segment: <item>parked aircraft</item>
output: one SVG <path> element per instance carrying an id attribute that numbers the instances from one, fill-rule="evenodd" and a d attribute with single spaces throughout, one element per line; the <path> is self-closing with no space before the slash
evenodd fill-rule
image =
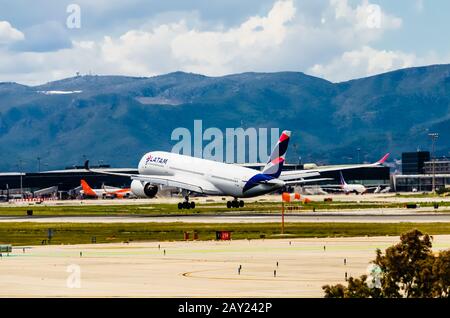
<path id="1" fill-rule="evenodd" d="M 82 190 L 79 192 L 86 197 L 95 198 L 126 198 L 130 196 L 131 192 L 130 188 L 123 188 L 125 189 L 119 188 L 110 187 L 106 188 L 104 185 L 102 189 L 92 189 L 89 185 L 85 180 L 81 179 L 81 184 Z"/>
<path id="2" fill-rule="evenodd" d="M 341 191 L 347 194 L 353 193 L 358 194 L 363 194 L 369 191 L 370 190 L 375 189 L 376 193 L 380 191 L 380 186 L 374 187 L 365 187 L 364 185 L 360 184 L 347 184 L 345 180 L 341 171 L 340 172 L 340 185 L 336 186 L 330 186 L 322 187 L 323 190 Z"/>

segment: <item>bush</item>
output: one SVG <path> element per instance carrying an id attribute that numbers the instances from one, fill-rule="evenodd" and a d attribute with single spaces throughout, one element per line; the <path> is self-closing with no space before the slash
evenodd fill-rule
<path id="1" fill-rule="evenodd" d="M 333 286 L 327 285 L 323 286 L 326 298 L 367 298 L 371 297 L 396 298 L 444 298 L 448 298 L 450 294 L 450 250 L 440 252 L 436 257 L 431 250 L 432 247 L 431 238 L 428 234 L 423 234 L 418 230 L 413 230 L 401 235 L 399 243 L 386 249 L 384 254 L 378 249 L 376 252 L 376 259 L 372 262 L 377 270 L 377 277 L 370 277 L 370 280 L 367 275 L 362 275 L 359 279 L 349 278 L 347 287 L 340 284 Z"/>

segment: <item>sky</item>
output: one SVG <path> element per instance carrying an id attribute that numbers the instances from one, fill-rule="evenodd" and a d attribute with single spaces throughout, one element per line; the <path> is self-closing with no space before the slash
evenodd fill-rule
<path id="1" fill-rule="evenodd" d="M 191 0 L 124 0 L 44 0 L 36 1 L 14 0 L 0 0 L 0 82 L 16 82 L 29 85 L 36 85 L 80 74 L 151 76 L 177 71 L 182 71 L 214 76 L 246 72 L 299 71 L 335 82 L 339 82 L 373 75 L 401 68 L 425 65 L 450 63 L 450 41 L 447 33 L 450 28 L 450 0 L 211 0 L 207 1 Z"/>

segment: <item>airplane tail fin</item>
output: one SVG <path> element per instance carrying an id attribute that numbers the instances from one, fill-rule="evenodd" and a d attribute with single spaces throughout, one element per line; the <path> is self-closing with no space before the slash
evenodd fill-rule
<path id="1" fill-rule="evenodd" d="M 95 196 L 96 196 L 96 194 L 89 185 L 84 179 L 81 179 L 81 186 L 83 190 L 86 195 Z"/>
<path id="2" fill-rule="evenodd" d="M 375 163 L 379 164 L 382 164 L 386 161 L 390 154 L 391 153 L 388 153 L 384 155 L 380 160 Z"/>
<path id="3" fill-rule="evenodd" d="M 343 176 L 342 171 L 340 171 L 340 182 L 342 186 L 347 185 Z"/>
<path id="4" fill-rule="evenodd" d="M 269 159 L 262 172 L 264 174 L 276 178 L 280 176 L 285 159 L 286 154 L 291 133 L 291 131 L 284 130 L 278 141 L 271 154 Z"/>

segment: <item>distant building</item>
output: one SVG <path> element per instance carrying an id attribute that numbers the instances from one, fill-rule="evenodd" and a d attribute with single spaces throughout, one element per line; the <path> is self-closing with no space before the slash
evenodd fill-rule
<path id="1" fill-rule="evenodd" d="M 438 174 L 450 174 L 450 160 L 440 160 L 436 159 L 434 163 L 435 167 L 435 173 Z M 424 173 L 427 174 L 432 174 L 433 172 L 433 162 L 431 161 L 426 161 L 424 165 Z"/>
<path id="2" fill-rule="evenodd" d="M 393 175 L 393 184 L 395 192 L 428 192 L 432 191 L 432 180 L 433 176 L 430 174 L 420 174 L 416 175 Z M 435 174 L 435 182 L 436 189 L 450 187 L 450 174 Z"/>
<path id="3" fill-rule="evenodd" d="M 101 188 L 103 184 L 110 186 L 123 187 L 130 187 L 130 178 L 125 176 L 109 175 L 95 173 L 84 170 L 84 168 L 78 169 L 69 169 L 52 171 L 48 171 L 36 173 L 23 173 L 20 179 L 20 173 L 0 173 L 0 190 L 13 189 L 19 189 L 21 181 L 24 190 L 33 191 L 54 186 L 57 186 L 59 191 L 66 191 L 80 186 L 80 180 L 85 179 L 93 188 Z M 116 168 L 112 169 L 103 169 L 106 171 L 120 173 L 133 174 L 137 174 L 137 169 L 129 168 Z"/>
<path id="4" fill-rule="evenodd" d="M 393 186 L 395 191 L 400 192 L 425 192 L 432 191 L 433 175 L 433 161 L 431 161 L 430 154 L 429 152 L 409 152 L 402 154 L 402 175 L 393 175 Z M 436 189 L 447 187 L 450 187 L 450 160 L 434 160 L 435 172 L 435 183 Z"/>
<path id="5" fill-rule="evenodd" d="M 424 170 L 425 162 L 430 161 L 430 152 L 426 151 L 419 151 L 415 152 L 408 152 L 402 153 L 402 175 L 414 175 L 423 174 Z"/>
<path id="6" fill-rule="evenodd" d="M 382 185 L 385 186 L 390 186 L 390 168 L 385 166 L 378 166 L 376 167 L 371 167 L 351 169 L 346 170 L 342 171 L 346 182 L 350 184 L 361 184 L 367 187 L 374 187 Z M 320 173 L 320 178 L 330 178 L 334 180 L 323 181 L 318 184 L 324 185 L 335 184 L 340 184 L 340 178 L 339 171 L 326 171 Z"/>

